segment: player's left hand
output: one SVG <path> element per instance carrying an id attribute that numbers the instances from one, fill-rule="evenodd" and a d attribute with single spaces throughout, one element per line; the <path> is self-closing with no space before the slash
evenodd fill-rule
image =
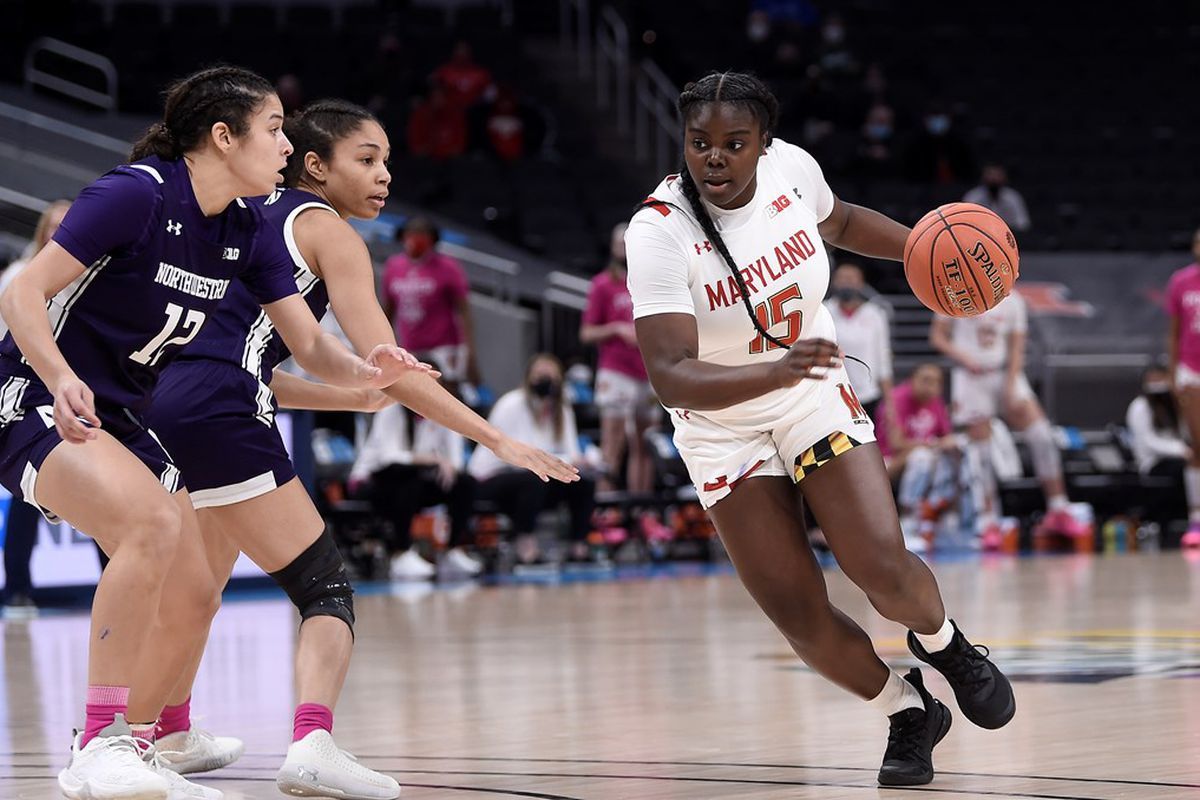
<path id="1" fill-rule="evenodd" d="M 364 361 L 364 365 L 360 369 L 360 375 L 368 387 L 380 389 L 390 386 L 406 371 L 413 370 L 425 373 L 436 379 L 440 377 L 441 373 L 398 346 L 382 344 L 372 349 Z"/>
<path id="2" fill-rule="evenodd" d="M 514 466 L 531 471 L 545 482 L 552 478 L 564 483 L 571 483 L 579 480 L 578 468 L 539 449 L 505 436 L 493 451 L 500 459 Z"/>

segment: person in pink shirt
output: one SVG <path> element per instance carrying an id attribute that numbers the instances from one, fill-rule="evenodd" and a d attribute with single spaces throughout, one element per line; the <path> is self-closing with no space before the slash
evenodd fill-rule
<path id="1" fill-rule="evenodd" d="M 1200 229 L 1193 236 L 1192 252 L 1196 261 L 1174 273 L 1168 283 L 1166 294 L 1166 304 L 1169 317 L 1167 348 L 1174 388 L 1180 400 L 1184 418 L 1192 442 L 1200 442 Z M 1185 487 L 1189 496 L 1200 496 L 1200 455 L 1194 446 L 1185 473 Z M 1200 548 L 1200 513 L 1192 512 L 1189 519 L 1189 527 L 1181 543 L 1184 548 Z"/>
<path id="2" fill-rule="evenodd" d="M 382 284 L 383 306 L 393 323 L 397 339 L 410 352 L 436 361 L 447 380 L 479 383 L 479 375 L 472 344 L 472 324 L 468 297 L 469 284 L 461 265 L 454 259 L 435 250 L 440 235 L 431 221 L 421 217 L 412 217 L 403 229 L 404 251 L 387 259 Z"/>
<path id="3" fill-rule="evenodd" d="M 655 416 L 654 397 L 634 332 L 632 301 L 626 285 L 627 268 L 624 236 L 626 225 L 622 223 L 613 228 L 608 265 L 592 281 L 580 331 L 582 343 L 597 345 L 596 401 L 601 413 L 601 449 L 609 475 L 600 485 L 601 490 L 613 489 L 613 478 L 620 473 L 622 456 L 627 452 L 626 485 L 631 493 L 650 493 L 654 484 L 653 464 L 645 440 L 645 433 Z"/>
<path id="4" fill-rule="evenodd" d="M 898 505 L 907 546 L 918 551 L 927 547 L 939 518 L 952 507 L 959 494 L 961 467 L 960 449 L 943 396 L 944 379 L 941 367 L 931 361 L 917 367 L 908 381 L 896 388 L 893 393 L 895 425 L 885 413 L 876 421 L 877 439 L 891 478 L 899 480 Z"/>

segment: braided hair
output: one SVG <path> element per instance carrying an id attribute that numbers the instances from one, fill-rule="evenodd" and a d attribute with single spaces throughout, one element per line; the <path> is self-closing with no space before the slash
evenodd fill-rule
<path id="1" fill-rule="evenodd" d="M 175 160 L 200 146 L 215 123 L 224 121 L 235 136 L 242 137 L 249 129 L 250 119 L 266 98 L 274 94 L 274 88 L 265 78 L 249 70 L 232 66 L 217 66 L 202 70 L 171 84 L 167 91 L 162 121 L 152 125 L 133 147 L 128 160 L 135 161 L 154 155 L 165 160 Z"/>
<path id="2" fill-rule="evenodd" d="M 712 72 L 697 81 L 688 83 L 678 98 L 677 106 L 684 124 L 695 107 L 707 103 L 726 103 L 748 112 L 756 118 L 769 146 L 778 120 L 778 101 L 764 82 L 751 74 L 735 72 Z M 741 273 L 701 199 L 698 189 L 685 162 L 680 169 L 680 186 L 692 212 L 708 239 L 717 250 L 736 281 L 743 304 L 757 332 L 774 345 L 786 349 L 790 347 L 768 332 L 753 309 L 748 288 Z M 637 209 L 671 204 L 651 198 L 640 204 Z"/>
<path id="3" fill-rule="evenodd" d="M 313 102 L 301 110 L 290 115 L 284 123 L 284 132 L 294 149 L 284 173 L 284 187 L 295 188 L 308 173 L 304 162 L 307 153 L 312 152 L 326 162 L 330 160 L 335 145 L 358 130 L 365 121 L 379 121 L 365 108 L 343 100 L 327 99 Z"/>

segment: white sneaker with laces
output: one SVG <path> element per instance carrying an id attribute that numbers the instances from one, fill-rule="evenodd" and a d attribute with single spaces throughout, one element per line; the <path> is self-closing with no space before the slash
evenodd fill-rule
<path id="1" fill-rule="evenodd" d="M 319 729 L 311 732 L 299 741 L 290 744 L 285 762 L 277 776 L 277 787 L 285 794 L 304 797 L 332 797 L 344 800 L 393 800 L 400 796 L 400 786 L 393 778 L 371 770 L 358 763 L 354 756 L 338 748 L 329 732 Z"/>
<path id="2" fill-rule="evenodd" d="M 168 785 L 167 800 L 223 800 L 224 795 L 221 791 L 190 782 L 182 776 L 163 763 L 160 757 L 155 753 L 149 758 L 149 764 L 154 773 L 164 779 Z"/>
<path id="3" fill-rule="evenodd" d="M 436 570 L 434 566 L 420 556 L 415 549 L 410 549 L 393 557 L 390 564 L 389 575 L 393 580 L 422 580 L 432 578 L 435 574 Z"/>
<path id="4" fill-rule="evenodd" d="M 446 552 L 443 563 L 453 571 L 473 576 L 478 575 L 483 569 L 483 564 L 469 554 L 461 547 L 456 547 Z"/>
<path id="5" fill-rule="evenodd" d="M 181 775 L 216 770 L 227 766 L 238 760 L 244 752 L 244 743 L 239 739 L 232 737 L 220 737 L 194 727 L 187 731 L 169 734 L 158 739 L 156 745 L 159 764 Z"/>
<path id="6" fill-rule="evenodd" d="M 58 774 L 59 788 L 69 800 L 168 800 L 169 783 L 143 760 L 143 749 L 134 737 L 122 714 L 117 714 L 113 722 L 85 745 L 81 747 L 82 733 L 77 733 L 72 746 L 72 762 Z"/>

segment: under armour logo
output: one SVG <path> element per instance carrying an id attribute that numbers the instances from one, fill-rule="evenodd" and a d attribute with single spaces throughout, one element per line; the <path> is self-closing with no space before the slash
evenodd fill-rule
<path id="1" fill-rule="evenodd" d="M 240 256 L 240 248 L 226 247 L 223 250 L 222 260 L 237 261 Z"/>
<path id="2" fill-rule="evenodd" d="M 298 777 L 302 780 L 313 784 L 317 784 L 318 770 L 311 770 L 305 767 L 301 766 L 297 768 Z"/>
<path id="3" fill-rule="evenodd" d="M 713 248 L 709 241 L 705 240 L 702 244 L 700 243 L 694 243 L 694 247 L 698 255 L 701 255 L 705 252 L 712 252 Z M 703 250 L 701 249 L 703 246 Z"/>
<path id="4" fill-rule="evenodd" d="M 182 223 L 168 219 L 166 230 L 171 233 L 177 236 L 181 235 L 182 231 Z"/>

